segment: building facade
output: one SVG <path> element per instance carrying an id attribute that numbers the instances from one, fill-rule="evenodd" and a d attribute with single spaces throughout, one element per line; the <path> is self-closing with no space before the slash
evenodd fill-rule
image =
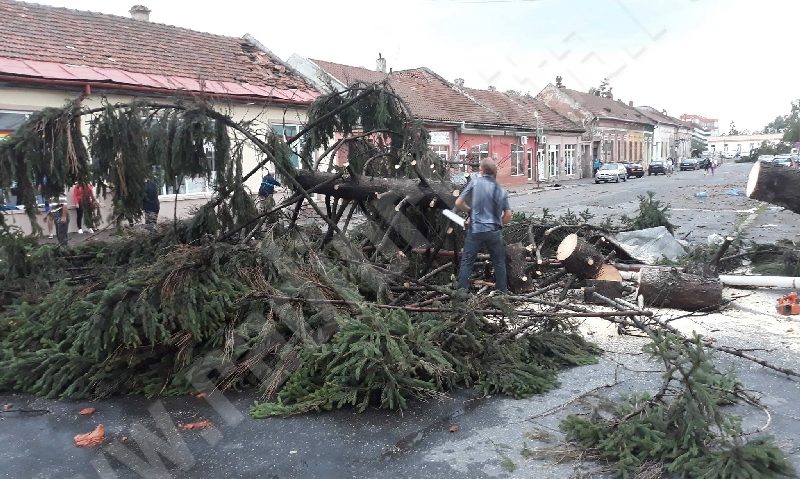
<path id="1" fill-rule="evenodd" d="M 709 139 L 709 153 L 716 155 L 723 155 L 727 154 L 731 155 L 750 156 L 751 151 L 759 147 L 765 142 L 770 145 L 774 145 L 782 141 L 783 133 L 775 133 L 772 134 L 734 135 L 711 136 Z"/>
<path id="2" fill-rule="evenodd" d="M 653 141 L 654 122 L 630 105 L 620 101 L 570 89 L 557 87 L 549 83 L 536 97 L 548 107 L 585 129 L 582 139 L 592 159 L 597 158 L 605 163 L 614 162 L 639 162 L 650 164 Z"/>
<path id="3" fill-rule="evenodd" d="M 675 164 L 682 158 L 691 156 L 693 128 L 690 124 L 676 118 L 667 115 L 665 111 L 660 111 L 655 108 L 647 106 L 643 106 L 636 109 L 652 121 L 654 125 L 653 134 L 653 140 L 651 145 L 652 151 L 649 156 L 649 161 L 672 159 Z"/>
<path id="4" fill-rule="evenodd" d="M 679 119 L 707 132 L 709 136 L 717 136 L 720 134 L 719 127 L 719 123 L 718 119 L 708 118 L 700 115 L 690 114 L 682 114 Z"/>
<path id="5" fill-rule="evenodd" d="M 292 55 L 287 62 L 318 88 L 324 90 L 332 88 L 342 89 L 356 81 L 371 83 L 386 80 L 408 106 L 415 117 L 421 119 L 431 134 L 430 146 L 434 151 L 453 163 L 463 163 L 453 167 L 453 177 L 458 181 L 475 171 L 474 167 L 462 164 L 477 162 L 484 158 L 494 158 L 498 165 L 498 182 L 505 186 L 519 186 L 527 183 L 581 177 L 577 141 L 565 140 L 564 144 L 554 142 L 552 152 L 537 141 L 548 126 L 576 137 L 584 131 L 581 127 L 551 111 L 543 103 L 530 104 L 494 89 L 480 90 L 465 87 L 462 80 L 449 82 L 427 68 L 421 68 L 386 72 L 385 59 L 378 59 L 375 70 Z M 542 157 L 551 154 L 555 167 L 546 171 Z M 553 141 L 560 141 L 560 137 L 553 137 Z"/>
<path id="6" fill-rule="evenodd" d="M 132 18 L 5 0 L 0 0 L 0 32 L 4 40 L 0 45 L 0 127 L 7 136 L 32 112 L 48 107 L 60 107 L 76 99 L 88 108 L 145 98 L 165 102 L 180 97 L 200 97 L 238 120 L 251 120 L 261 127 L 290 135 L 297 132 L 305 121 L 308 106 L 318 94 L 312 85 L 290 69 L 254 38 L 247 36 L 240 38 L 226 37 L 149 22 L 147 9 L 131 9 Z M 182 216 L 211 197 L 213 186 L 204 178 L 186 178 L 176 186 L 173 179 L 165 179 L 160 199 L 162 203 L 179 203 L 160 208 L 165 219 L 176 210 Z M 261 155 L 253 146 L 243 150 L 244 170 L 250 170 L 259 163 Z M 10 221 L 30 233 L 31 227 L 22 211 L 6 211 Z M 108 217 L 110 202 L 98 197 L 103 217 Z M 254 193 L 258 188 L 260 178 L 256 174 L 247 185 Z M 88 117 L 84 123 L 84 132 L 88 135 Z"/>

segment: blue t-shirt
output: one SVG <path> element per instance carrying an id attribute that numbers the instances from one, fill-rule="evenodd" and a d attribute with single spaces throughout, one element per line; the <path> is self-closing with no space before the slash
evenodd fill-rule
<path id="1" fill-rule="evenodd" d="M 471 232 L 476 233 L 495 231 L 502 229 L 502 217 L 504 210 L 510 209 L 507 192 L 496 183 L 495 176 L 480 176 L 469 183 L 459 197 L 471 206 Z"/>

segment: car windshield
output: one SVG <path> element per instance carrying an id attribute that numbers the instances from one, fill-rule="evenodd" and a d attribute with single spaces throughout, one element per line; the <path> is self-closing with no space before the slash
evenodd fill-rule
<path id="1" fill-rule="evenodd" d="M 602 165 L 600 169 L 605 170 L 609 170 L 616 169 L 618 168 L 617 164 L 613 163 L 609 164 L 606 164 Z"/>
<path id="2" fill-rule="evenodd" d="M 652 164 L 652 165 L 656 166 L 654 165 L 663 165 L 663 162 L 661 161 L 653 161 Z"/>

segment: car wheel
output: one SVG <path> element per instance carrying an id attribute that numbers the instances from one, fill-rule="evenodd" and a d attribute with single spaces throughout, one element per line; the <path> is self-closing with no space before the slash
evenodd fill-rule
<path id="1" fill-rule="evenodd" d="M 620 177 L 618 174 L 615 178 L 615 183 L 619 183 L 620 181 Z"/>
<path id="2" fill-rule="evenodd" d="M 595 183 L 598 184 L 600 183 L 600 180 L 595 179 Z"/>
<path id="3" fill-rule="evenodd" d="M 648 172 L 648 176 L 651 176 L 653 174 L 650 172 Z"/>
<path id="4" fill-rule="evenodd" d="M 623 182 L 627 182 L 628 177 L 623 176 L 622 178 Z"/>

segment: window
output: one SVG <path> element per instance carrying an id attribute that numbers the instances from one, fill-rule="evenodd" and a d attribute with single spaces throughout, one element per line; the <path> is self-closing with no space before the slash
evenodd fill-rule
<path id="1" fill-rule="evenodd" d="M 181 182 L 177 186 L 177 194 L 187 194 L 208 192 L 212 190 L 215 181 L 214 166 L 214 151 L 213 147 L 210 143 L 205 146 L 206 159 L 210 164 L 212 172 L 212 176 L 210 179 L 205 177 L 195 177 L 183 178 Z M 170 184 L 165 180 L 161 189 L 161 195 L 176 195 L 176 186 L 174 181 Z"/>
<path id="2" fill-rule="evenodd" d="M 274 133 L 281 136 L 285 139 L 290 138 L 298 134 L 301 128 L 301 125 L 291 124 L 274 124 L 270 127 Z M 300 167 L 300 158 L 296 151 L 293 147 L 293 152 L 290 156 L 290 160 L 296 169 Z M 296 148 L 300 141 L 294 143 L 295 148 Z"/>
<path id="3" fill-rule="evenodd" d="M 524 148 L 520 145 L 511 145 L 511 175 L 513 176 L 524 175 Z"/>
<path id="4" fill-rule="evenodd" d="M 575 151 L 576 145 L 571 144 L 569 145 L 564 145 L 564 151 L 565 173 L 567 175 L 575 175 Z"/>
<path id="5" fill-rule="evenodd" d="M 545 155 L 544 148 L 540 145 L 537 149 L 537 180 L 544 178 L 545 172 L 544 167 L 545 169 Z"/>
<path id="6" fill-rule="evenodd" d="M 471 162 L 477 163 L 479 164 L 481 160 L 489 158 L 489 144 L 487 143 L 477 145 L 473 146 L 470 150 Z M 478 165 L 472 166 L 472 171 L 478 171 Z"/>
<path id="7" fill-rule="evenodd" d="M 548 150 L 549 157 L 548 166 L 548 177 L 554 177 L 558 175 L 559 146 L 560 145 L 549 145 Z"/>
<path id="8" fill-rule="evenodd" d="M 447 161 L 449 158 L 449 147 L 445 145 L 433 145 L 429 148 L 435 153 L 444 161 Z"/>
<path id="9" fill-rule="evenodd" d="M 10 135 L 30 116 L 30 112 L 0 110 L 0 139 Z"/>

